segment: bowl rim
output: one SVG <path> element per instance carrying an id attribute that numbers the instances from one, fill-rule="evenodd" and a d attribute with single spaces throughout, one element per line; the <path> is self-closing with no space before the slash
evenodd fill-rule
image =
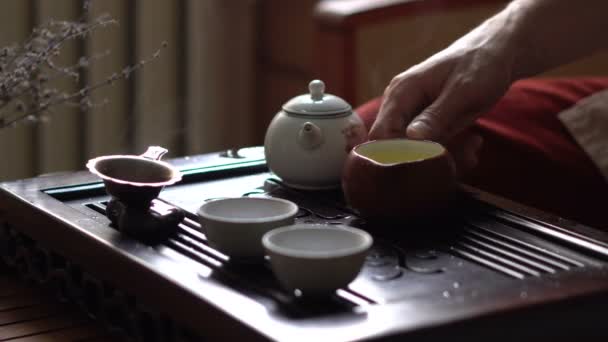
<path id="1" fill-rule="evenodd" d="M 407 165 L 416 164 L 424 162 L 431 160 L 442 158 L 447 155 L 448 151 L 446 147 L 440 143 L 434 141 L 428 140 L 419 140 L 404 138 L 393 138 L 391 139 L 381 139 L 371 140 L 360 144 L 352 148 L 352 153 L 361 158 L 367 161 L 376 165 L 384 166 Z M 441 147 L 442 151 L 438 154 L 431 157 L 418 159 L 409 161 L 390 163 L 381 163 L 362 154 L 358 150 L 358 149 L 367 145 L 378 143 L 386 143 L 392 141 L 404 141 L 420 143 L 435 145 Z"/>
<path id="2" fill-rule="evenodd" d="M 262 244 L 267 251 L 290 257 L 306 259 L 319 259 L 338 258 L 357 254 L 367 250 L 373 245 L 373 237 L 367 232 L 361 229 L 343 225 L 311 224 L 302 223 L 304 224 L 297 224 L 276 228 L 264 234 L 262 238 Z M 328 251 L 315 251 L 297 250 L 278 245 L 272 241 L 272 237 L 279 234 L 284 234 L 293 231 L 299 231 L 301 230 L 310 230 L 325 231 L 329 230 L 345 232 L 363 237 L 362 243 L 356 246 Z"/>
<path id="3" fill-rule="evenodd" d="M 156 160 L 134 155 L 109 155 L 107 156 L 101 156 L 88 160 L 86 166 L 89 171 L 102 179 L 115 183 L 140 187 L 160 187 L 174 184 L 182 180 L 182 175 L 180 171 L 170 164 L 160 160 Z M 97 168 L 98 163 L 105 160 L 112 160 L 114 159 L 134 159 L 157 164 L 170 170 L 171 172 L 171 178 L 162 182 L 134 182 L 111 177 L 100 172 Z"/>
<path id="4" fill-rule="evenodd" d="M 244 196 L 240 197 L 230 197 L 215 199 L 202 204 L 197 211 L 197 215 L 201 217 L 219 222 L 238 223 L 266 223 L 284 220 L 296 216 L 299 210 L 298 205 L 291 201 L 283 199 L 270 197 L 249 197 Z M 203 211 L 204 208 L 212 203 L 220 202 L 239 201 L 244 201 L 250 201 L 279 202 L 289 205 L 288 210 L 282 214 L 271 216 L 255 218 L 238 218 L 214 215 Z"/>

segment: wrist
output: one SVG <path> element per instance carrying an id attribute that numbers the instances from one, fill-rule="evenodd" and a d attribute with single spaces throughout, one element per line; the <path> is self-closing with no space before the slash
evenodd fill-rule
<path id="1" fill-rule="evenodd" d="M 545 61 L 540 57 L 539 44 L 534 44 L 534 35 L 532 31 L 534 26 L 530 22 L 530 17 L 526 15 L 530 10 L 530 1 L 514 1 L 508 5 L 506 9 L 491 19 L 495 21 L 494 25 L 497 31 L 496 36 L 492 38 L 497 41 L 499 52 L 502 56 L 505 56 L 505 62 L 510 71 L 510 83 L 514 82 L 520 79 L 536 75 L 544 70 L 543 64 Z"/>
<path id="2" fill-rule="evenodd" d="M 513 0 L 508 6 L 493 19 L 500 21 L 499 25 L 505 28 L 501 32 L 504 48 L 510 51 L 504 51 L 513 57 L 513 81 L 538 74 L 586 56 L 608 47 L 608 41 L 605 37 L 605 33 L 608 28 L 605 18 L 605 14 L 608 10 L 608 0 L 587 0 L 584 5 L 574 3 L 570 0 Z"/>

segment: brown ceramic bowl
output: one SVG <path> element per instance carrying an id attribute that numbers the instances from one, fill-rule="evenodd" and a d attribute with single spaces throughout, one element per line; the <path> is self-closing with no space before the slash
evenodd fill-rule
<path id="1" fill-rule="evenodd" d="M 164 186 L 176 183 L 181 180 L 181 173 L 168 163 L 158 160 L 168 151 L 160 147 L 154 146 L 148 149 L 143 155 L 114 155 L 98 157 L 88 161 L 87 168 L 94 174 L 98 176 L 103 180 L 107 193 L 124 203 L 133 206 L 148 206 L 152 200 L 157 197 Z"/>
<path id="2" fill-rule="evenodd" d="M 456 187 L 454 163 L 448 151 L 441 145 L 435 142 L 400 139 L 370 141 L 357 146 L 351 150 L 345 162 L 342 183 L 347 202 L 364 217 L 369 219 L 396 222 L 442 214 L 442 210 L 447 207 Z"/>

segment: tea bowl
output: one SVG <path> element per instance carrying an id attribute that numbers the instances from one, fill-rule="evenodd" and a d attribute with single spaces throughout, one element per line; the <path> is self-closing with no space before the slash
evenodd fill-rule
<path id="1" fill-rule="evenodd" d="M 367 252 L 372 245 L 374 239 L 368 233 L 362 230 L 346 226 L 311 224 L 298 224 L 290 226 L 273 229 L 262 237 L 262 243 L 270 260 L 272 270 L 282 286 L 291 291 L 300 290 L 305 297 L 316 297 L 331 294 L 337 289 L 348 285 L 358 275 L 364 262 Z"/>
<path id="2" fill-rule="evenodd" d="M 395 223 L 442 214 L 442 210 L 447 209 L 456 188 L 455 166 L 450 153 L 440 144 L 435 142 L 403 139 L 389 139 L 366 142 L 352 149 L 348 156 L 343 170 L 342 185 L 347 203 L 367 219 Z"/>
<path id="3" fill-rule="evenodd" d="M 89 160 L 86 166 L 94 174 L 103 180 L 107 193 L 117 199 L 131 207 L 147 207 L 153 199 L 157 197 L 164 186 L 173 184 L 181 180 L 181 172 L 171 165 L 159 160 L 168 150 L 157 146 L 151 146 L 143 155 L 113 155 L 97 157 Z"/>
<path id="4" fill-rule="evenodd" d="M 292 202 L 283 199 L 254 197 L 242 197 L 238 198 L 225 198 L 210 201 L 202 205 L 198 211 L 198 217 L 202 227 L 206 234 L 210 246 L 231 257 L 232 261 L 253 261 L 257 259 L 263 262 L 264 252 L 261 240 L 265 233 L 277 227 L 290 225 L 294 223 L 295 217 L 298 211 L 298 206 Z"/>

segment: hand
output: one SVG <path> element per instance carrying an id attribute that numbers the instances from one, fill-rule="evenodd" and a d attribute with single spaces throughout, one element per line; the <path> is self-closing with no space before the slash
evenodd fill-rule
<path id="1" fill-rule="evenodd" d="M 406 136 L 413 139 L 422 139 L 438 141 L 446 145 L 456 160 L 458 169 L 464 172 L 476 164 L 476 155 L 481 145 L 481 138 L 472 131 L 466 129 L 471 126 L 479 115 L 490 108 L 507 90 L 514 78 L 512 70 L 514 57 L 507 47 L 507 40 L 500 38 L 499 27 L 491 22 L 487 22 L 453 44 L 448 48 L 425 61 L 396 76 L 386 89 L 381 107 L 377 119 L 370 132 L 370 139 L 380 139 Z"/>

